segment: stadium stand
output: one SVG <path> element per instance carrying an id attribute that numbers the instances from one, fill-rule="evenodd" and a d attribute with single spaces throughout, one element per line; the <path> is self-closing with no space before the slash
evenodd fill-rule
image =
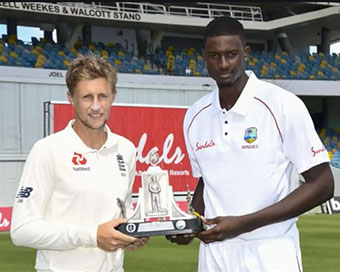
<path id="1" fill-rule="evenodd" d="M 38 39 L 32 36 L 30 44 L 25 44 L 22 40 L 18 40 L 15 35 L 2 35 L 0 42 L 0 65 L 29 67 L 65 70 L 71 60 L 79 54 L 85 55 L 91 53 L 97 54 L 106 59 L 121 73 L 157 74 L 169 74 L 179 76 L 209 76 L 204 63 L 201 50 L 193 47 L 180 49 L 170 46 L 164 50 L 159 48 L 150 57 L 150 59 L 134 56 L 129 52 L 119 43 L 115 43 L 91 42 L 86 44 L 79 40 L 75 44 L 73 48 L 69 49 L 56 43 L 47 42 L 44 38 Z M 340 56 L 334 53 L 332 54 L 315 53 L 311 54 L 307 53 L 301 53 L 297 55 L 289 55 L 285 51 L 281 52 L 252 52 L 249 57 L 246 63 L 246 68 L 254 71 L 259 78 L 269 79 L 340 80 Z"/>
<path id="2" fill-rule="evenodd" d="M 32 36 L 31 42 L 25 44 L 22 40 L 18 40 L 15 34 L 3 35 L 0 41 L 0 65 L 65 70 L 71 60 L 79 54 L 87 54 L 91 52 L 99 55 L 108 60 L 120 73 L 153 74 L 163 74 L 179 76 L 191 76 L 204 77 L 208 75 L 203 59 L 201 49 L 196 46 L 182 46 L 171 44 L 164 46 L 157 44 L 149 38 L 136 41 L 133 45 L 139 52 L 129 50 L 118 41 L 113 40 L 109 42 L 87 39 L 85 34 L 74 43 L 77 34 L 75 30 L 67 37 L 63 37 L 65 30 L 59 30 L 57 44 L 51 37 L 51 24 L 47 28 L 42 24 L 46 37 L 38 39 Z M 116 18 L 125 15 L 124 19 L 137 19 L 136 14 L 151 16 L 176 16 L 185 20 L 197 18 L 206 19 L 225 15 L 234 17 L 245 22 L 246 29 L 249 22 L 260 32 L 262 28 L 261 24 L 273 20 L 282 19 L 293 14 L 298 21 L 300 14 L 314 18 L 319 18 L 313 12 L 317 10 L 331 10 L 334 4 L 293 3 L 288 5 L 283 9 L 276 9 L 281 6 L 274 4 L 257 3 L 257 6 L 237 5 L 222 3 L 205 3 L 201 2 L 184 4 L 177 3 L 159 4 L 136 2 L 94 2 L 90 3 L 80 2 L 57 2 L 56 6 L 49 5 L 50 10 L 67 9 L 75 15 L 97 16 L 104 18 L 104 14 L 112 14 Z M 329 44 L 331 37 L 336 32 L 329 32 L 327 22 L 322 22 L 324 26 L 321 30 L 321 44 L 318 49 L 318 53 L 308 54 L 304 45 L 302 52 L 294 52 L 286 34 L 281 31 L 275 33 L 278 47 L 270 48 L 269 43 L 263 48 L 256 48 L 256 44 L 252 44 L 253 49 L 246 63 L 246 68 L 254 71 L 259 78 L 270 79 L 340 80 L 340 56 L 336 54 L 329 54 Z M 37 10 L 49 4 L 34 3 L 30 5 L 24 5 L 20 8 Z M 152 47 L 151 53 L 146 54 L 146 48 L 142 48 L 143 42 Z M 4 4 L 3 7 L 18 9 L 18 5 Z M 10 19 L 8 29 L 14 30 L 16 26 Z M 153 28 L 159 32 L 154 23 Z M 80 20 L 78 25 L 83 27 Z M 267 36 L 259 39 L 266 40 Z M 192 31 L 188 27 L 186 31 Z M 168 29 L 173 31 L 173 27 Z"/>
<path id="3" fill-rule="evenodd" d="M 258 77 L 270 79 L 303 79 L 332 80 L 340 80 L 340 59 L 338 55 L 334 53 L 331 56 L 330 54 L 316 53 L 311 54 L 307 53 L 301 53 L 298 55 L 289 55 L 284 51 L 280 53 L 268 52 L 269 53 L 263 52 L 262 53 L 256 52 L 252 53 L 247 64 L 247 68 L 255 71 Z"/>
<path id="4" fill-rule="evenodd" d="M 331 165 L 337 168 L 340 168 L 340 129 L 329 129 L 323 128 L 319 133 L 319 135 L 324 144 L 326 149 L 327 149 L 329 156 L 331 160 Z"/>
<path id="5" fill-rule="evenodd" d="M 56 69 L 65 70 L 72 59 L 73 59 L 79 54 L 86 55 L 91 53 L 96 54 L 101 56 L 109 62 L 121 73 L 163 74 L 164 73 L 176 75 L 185 75 L 188 68 L 192 71 L 191 75 L 196 76 L 206 76 L 208 75 L 204 65 L 203 58 L 200 51 L 198 51 L 193 48 L 178 50 L 171 46 L 165 50 L 159 49 L 152 55 L 150 60 L 133 56 L 131 52 L 127 52 L 125 48 L 119 43 L 112 43 L 92 42 L 84 45 L 81 41 L 77 41 L 74 47 L 70 49 L 55 43 L 48 42 L 43 38 L 38 39 L 33 36 L 31 44 L 25 44 L 22 40 L 18 40 L 14 35 L 8 36 L 3 34 L 0 43 L 0 65 L 27 67 L 35 68 Z"/>

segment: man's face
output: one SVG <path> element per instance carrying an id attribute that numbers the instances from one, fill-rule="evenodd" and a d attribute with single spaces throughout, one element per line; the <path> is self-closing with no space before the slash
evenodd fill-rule
<path id="1" fill-rule="evenodd" d="M 76 119 L 80 124 L 87 128 L 92 129 L 99 129 L 103 128 L 110 115 L 111 104 L 114 102 L 115 96 L 112 92 L 110 82 L 102 77 L 97 79 L 89 80 L 85 80 L 81 81 L 77 84 L 75 88 L 73 98 L 68 91 L 68 98 L 70 102 L 75 108 Z"/>
<path id="2" fill-rule="evenodd" d="M 224 35 L 218 36 L 207 37 L 205 41 L 204 56 L 205 60 L 207 64 L 207 68 L 210 75 L 217 83 L 220 88 L 232 86 L 240 77 L 244 73 L 243 60 L 248 56 L 247 48 L 244 47 L 242 42 L 238 35 L 231 35 L 229 36 Z"/>

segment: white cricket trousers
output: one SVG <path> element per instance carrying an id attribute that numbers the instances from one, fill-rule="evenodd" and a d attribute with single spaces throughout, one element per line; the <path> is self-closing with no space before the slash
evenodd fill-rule
<path id="1" fill-rule="evenodd" d="M 199 264 L 198 271 L 201 272 L 302 272 L 301 257 L 300 249 L 293 241 L 290 237 L 284 237 L 282 238 L 264 239 L 251 241 L 229 240 L 207 244 L 201 243 L 199 253 Z"/>

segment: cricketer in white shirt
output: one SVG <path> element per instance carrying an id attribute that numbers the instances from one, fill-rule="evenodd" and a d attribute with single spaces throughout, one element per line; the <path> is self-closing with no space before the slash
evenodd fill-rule
<path id="1" fill-rule="evenodd" d="M 132 202 L 131 195 L 135 172 L 136 150 L 132 142 L 123 137 L 111 132 L 108 126 L 104 127 L 107 133 L 107 139 L 104 145 L 98 150 L 86 146 L 72 128 L 73 119 L 65 129 L 40 140 L 33 147 L 26 162 L 14 205 L 11 232 L 12 241 L 19 245 L 38 248 L 35 268 L 39 271 L 123 271 L 123 249 L 118 249 L 112 252 L 105 251 L 97 247 L 97 226 L 102 223 L 121 216 L 117 203 L 117 198 L 124 200 L 127 206 L 132 210 Z"/>
<path id="2" fill-rule="evenodd" d="M 253 72 L 246 71 L 249 78 L 240 96 L 233 107 L 228 111 L 220 107 L 218 87 L 195 103 L 187 111 L 184 122 L 184 135 L 194 177 L 202 177 L 204 182 L 204 192 L 205 218 L 214 218 L 218 216 L 239 216 L 253 213 L 280 201 L 292 191 L 290 178 L 294 167 L 301 173 L 319 164 L 330 161 L 328 155 L 315 130 L 310 116 L 302 101 L 293 94 L 273 84 L 257 79 Z M 240 235 L 234 238 L 205 244 L 201 241 L 199 257 L 199 271 L 277 271 L 278 266 L 283 271 L 301 271 L 301 258 L 298 231 L 296 227 L 297 217 L 268 225 Z"/>

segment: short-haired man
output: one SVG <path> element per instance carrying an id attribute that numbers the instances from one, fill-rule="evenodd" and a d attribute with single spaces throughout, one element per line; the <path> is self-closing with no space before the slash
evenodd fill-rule
<path id="1" fill-rule="evenodd" d="M 106 123 L 110 114 L 111 105 L 115 99 L 117 76 L 112 66 L 99 57 L 93 56 L 78 57 L 71 63 L 66 75 L 68 101 L 74 106 L 76 118 L 70 121 L 65 129 L 38 141 L 31 150 L 25 165 L 14 206 L 11 237 L 15 244 L 38 249 L 35 268 L 39 271 L 123 271 L 123 249 L 138 249 L 146 242 L 147 238 L 137 239 L 119 232 L 114 228 L 127 220 L 122 218 L 117 203 L 117 198 L 123 200 L 132 211 L 131 201 L 132 189 L 135 173 L 136 150 L 132 142 L 123 137 L 111 132 Z"/>
<path id="2" fill-rule="evenodd" d="M 257 79 L 253 72 L 244 70 L 244 62 L 248 56 L 249 48 L 246 44 L 243 27 L 237 20 L 229 17 L 219 17 L 210 22 L 206 27 L 204 39 L 204 56 L 210 76 L 216 81 L 217 87 L 189 108 L 184 119 L 184 134 L 193 174 L 199 181 L 194 195 L 192 204 L 196 211 L 205 215 L 203 219 L 208 226 L 207 230 L 196 235 L 201 240 L 199 256 L 199 271 L 205 272 L 228 271 L 302 271 L 298 231 L 296 226 L 297 216 L 333 197 L 334 183 L 330 168 L 328 155 L 315 130 L 308 111 L 299 98 L 277 86 Z M 293 165 L 305 179 L 305 183 L 292 192 L 291 188 L 291 176 Z M 173 242 L 182 243 L 190 242 L 190 237 L 171 237 Z"/>

